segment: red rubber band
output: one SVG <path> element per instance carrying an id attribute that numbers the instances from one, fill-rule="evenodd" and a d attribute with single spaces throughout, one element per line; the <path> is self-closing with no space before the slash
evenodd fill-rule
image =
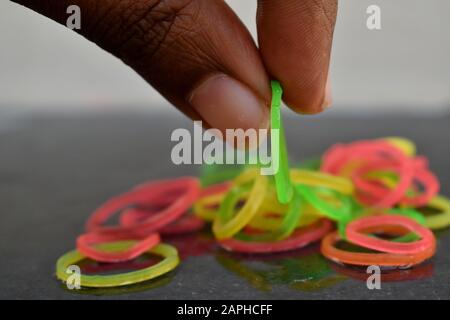
<path id="1" fill-rule="evenodd" d="M 230 182 L 226 182 L 222 183 L 209 186 L 203 189 L 201 193 L 200 198 L 207 197 L 218 194 L 223 193 L 225 193 L 229 191 L 232 185 L 232 183 Z"/>
<path id="2" fill-rule="evenodd" d="M 78 251 L 87 257 L 99 262 L 107 262 L 111 263 L 129 261 L 141 255 L 155 246 L 160 243 L 160 236 L 156 233 L 151 234 L 138 242 L 130 248 L 124 251 L 116 252 L 106 252 L 98 250 L 92 246 L 101 243 L 129 240 L 136 240 L 136 238 L 132 236 L 124 234 L 120 235 L 113 235 L 93 233 L 86 233 L 78 237 L 76 243 Z"/>
<path id="3" fill-rule="evenodd" d="M 439 182 L 437 178 L 434 174 L 427 170 L 421 170 L 415 174 L 414 180 L 419 182 L 426 188 L 422 194 L 413 197 L 409 197 L 405 196 L 401 203 L 410 206 L 419 207 L 424 206 L 430 202 L 432 198 L 433 198 L 439 193 L 440 187 Z"/>
<path id="4" fill-rule="evenodd" d="M 378 140 L 380 141 L 362 141 L 356 142 L 346 145 L 336 145 L 329 149 L 324 155 L 321 170 L 333 174 L 338 174 L 349 161 L 361 161 L 365 162 L 368 160 L 372 161 L 376 159 L 381 160 L 391 160 L 395 163 L 402 163 L 409 159 L 399 150 L 399 149 L 384 141 Z"/>
<path id="5" fill-rule="evenodd" d="M 358 191 L 371 195 L 373 198 L 377 199 L 375 203 L 370 205 L 382 208 L 388 208 L 392 207 L 403 199 L 413 180 L 414 174 L 413 167 L 408 163 L 404 162 L 400 168 L 396 165 L 381 161 L 365 165 L 356 170 L 352 176 L 353 183 Z M 391 190 L 380 187 L 373 183 L 362 178 L 369 172 L 375 170 L 389 170 L 399 172 L 400 180 L 394 189 Z"/>
<path id="6" fill-rule="evenodd" d="M 129 235 L 134 235 L 138 237 L 143 237 L 168 225 L 183 215 L 192 205 L 196 200 L 200 194 L 200 184 L 198 179 L 189 177 L 172 180 L 159 181 L 141 185 L 127 193 L 123 194 L 108 201 L 94 212 L 88 220 L 86 227 L 88 232 L 92 232 L 114 234 L 121 234 L 125 232 Z M 137 224 L 126 226 L 115 226 L 111 227 L 102 225 L 113 215 L 121 210 L 134 206 L 149 206 L 153 203 L 161 203 L 161 198 L 169 197 L 178 192 L 182 193 L 166 208 L 150 216 L 143 221 Z"/>
<path id="7" fill-rule="evenodd" d="M 129 226 L 140 223 L 151 215 L 160 210 L 165 208 L 177 198 L 172 195 L 166 195 L 166 198 L 154 199 L 159 203 L 152 203 L 151 207 L 139 209 L 131 209 L 124 212 L 120 215 L 119 222 L 121 226 Z M 176 235 L 195 232 L 200 230 L 204 227 L 205 223 L 202 219 L 192 215 L 183 217 L 158 231 L 164 235 Z M 227 192 L 231 186 L 231 182 L 225 182 L 204 188 L 201 193 L 200 198 Z"/>
<path id="8" fill-rule="evenodd" d="M 203 220 L 193 215 L 186 215 L 166 226 L 158 231 L 163 235 L 176 235 L 194 232 L 201 230 L 204 227 L 205 223 Z M 141 223 L 143 221 L 151 215 L 155 214 L 155 210 L 132 209 L 124 212 L 120 215 L 120 225 L 125 227 Z"/>
<path id="9" fill-rule="evenodd" d="M 231 238 L 219 241 L 219 244 L 225 249 L 229 251 L 244 253 L 255 253 L 259 254 L 268 253 L 275 253 L 288 251 L 298 249 L 304 247 L 313 242 L 319 241 L 321 238 L 333 229 L 333 223 L 327 219 L 323 219 L 307 227 L 301 228 L 296 231 L 288 238 L 280 241 L 272 242 L 255 242 L 243 241 Z"/>
<path id="10" fill-rule="evenodd" d="M 397 254 L 415 254 L 426 250 L 435 245 L 435 238 L 432 232 L 419 224 L 412 219 L 404 216 L 396 215 L 381 215 L 377 216 L 364 217 L 351 222 L 347 225 L 346 234 L 347 240 L 357 245 L 382 252 Z M 410 243 L 402 243 L 385 240 L 372 237 L 366 234 L 361 233 L 362 230 L 383 225 L 397 225 L 405 228 L 421 237 L 421 239 Z"/>

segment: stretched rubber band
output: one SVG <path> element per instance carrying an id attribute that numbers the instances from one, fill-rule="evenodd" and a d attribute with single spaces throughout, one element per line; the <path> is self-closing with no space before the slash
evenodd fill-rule
<path id="1" fill-rule="evenodd" d="M 189 177 L 173 180 L 169 180 L 154 182 L 142 185 L 129 192 L 112 199 L 107 202 L 95 211 L 88 220 L 86 227 L 89 232 L 116 234 L 120 234 L 124 232 L 138 236 L 147 235 L 151 232 L 157 231 L 166 226 L 180 217 L 191 207 L 200 194 L 200 185 L 198 179 Z M 130 226 L 115 226 L 111 227 L 102 225 L 113 215 L 120 210 L 129 208 L 131 206 L 141 205 L 145 206 L 150 204 L 160 197 L 178 192 L 182 192 L 170 206 L 152 215 L 147 219 L 138 224 Z"/>
<path id="2" fill-rule="evenodd" d="M 366 217 L 353 221 L 347 225 L 346 232 L 346 236 L 349 241 L 357 245 L 378 251 L 396 254 L 414 254 L 419 253 L 435 245 L 435 238 L 432 232 L 428 229 L 420 225 L 410 218 L 398 215 L 382 215 L 378 216 Z M 379 227 L 381 225 L 398 225 L 407 229 L 415 233 L 421 237 L 420 240 L 410 243 L 401 243 L 375 238 L 359 232 L 367 228 Z"/>
<path id="3" fill-rule="evenodd" d="M 271 81 L 272 91 L 271 120 L 271 146 L 272 162 L 276 161 L 279 165 L 278 171 L 275 174 L 275 181 L 278 199 L 280 203 L 285 204 L 289 203 L 293 196 L 293 187 L 290 179 L 289 170 L 289 166 L 284 128 L 281 116 L 281 102 L 283 93 L 281 85 L 278 81 Z M 274 134 L 276 129 L 278 131 L 278 135 Z"/>
<path id="4" fill-rule="evenodd" d="M 236 178 L 235 183 L 239 186 L 232 189 L 222 202 L 219 210 L 219 214 L 214 221 L 213 226 L 213 231 L 217 239 L 230 238 L 244 228 L 251 220 L 257 212 L 263 201 L 267 190 L 268 180 L 265 176 L 259 176 L 256 169 L 254 172 L 244 172 L 240 177 Z M 233 217 L 234 208 L 237 200 L 236 196 L 239 192 L 238 188 L 241 183 L 248 183 L 250 178 L 256 174 L 248 199 L 243 206 Z"/>
<path id="5" fill-rule="evenodd" d="M 330 220 L 322 219 L 317 223 L 297 230 L 288 238 L 280 241 L 272 242 L 243 241 L 236 239 L 227 239 L 219 241 L 219 244 L 225 249 L 229 251 L 244 253 L 264 254 L 265 253 L 275 253 L 289 251 L 301 248 L 319 240 L 332 229 L 333 226 Z"/>
<path id="6" fill-rule="evenodd" d="M 380 266 L 399 267 L 405 268 L 417 265 L 430 258 L 435 254 L 436 246 L 427 247 L 426 249 L 415 254 L 404 254 L 406 255 L 387 253 L 368 253 L 352 252 L 339 249 L 334 246 L 342 240 L 337 232 L 333 232 L 324 237 L 321 244 L 321 253 L 329 259 L 337 263 L 364 266 L 376 265 Z"/>
<path id="7" fill-rule="evenodd" d="M 80 275 L 80 285 L 83 287 L 110 287 L 125 286 L 153 279 L 171 271 L 179 264 L 179 260 L 177 250 L 172 246 L 165 244 L 160 244 L 148 251 L 149 253 L 158 255 L 165 258 L 156 264 L 144 269 L 121 274 L 111 275 Z M 56 275 L 58 279 L 66 282 L 70 276 L 66 271 L 70 265 L 74 265 L 87 258 L 75 249 L 65 254 L 58 259 L 56 266 Z M 111 252 L 125 250 L 129 249 L 135 242 L 118 242 L 99 245 L 97 249 Z"/>
<path id="8" fill-rule="evenodd" d="M 98 245 L 102 243 L 114 242 L 126 240 L 137 240 L 130 236 L 124 235 L 119 236 L 115 235 L 105 235 L 93 233 L 88 233 L 79 236 L 76 242 L 78 251 L 87 257 L 99 262 L 109 262 L 111 263 L 129 261 L 143 254 L 160 243 L 160 238 L 158 234 L 152 234 L 137 242 L 131 247 L 123 251 L 117 252 L 108 252 L 97 249 L 94 245 Z"/>

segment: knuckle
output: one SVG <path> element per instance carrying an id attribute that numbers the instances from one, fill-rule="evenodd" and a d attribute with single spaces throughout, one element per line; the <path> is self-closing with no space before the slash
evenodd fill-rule
<path id="1" fill-rule="evenodd" d="M 120 58 L 126 62 L 135 66 L 143 63 L 147 64 L 164 56 L 172 45 L 181 40 L 185 34 L 196 33 L 196 18 L 198 15 L 198 7 L 195 0 L 134 0 L 132 5 L 122 12 L 120 26 L 116 33 L 116 42 L 112 51 Z"/>

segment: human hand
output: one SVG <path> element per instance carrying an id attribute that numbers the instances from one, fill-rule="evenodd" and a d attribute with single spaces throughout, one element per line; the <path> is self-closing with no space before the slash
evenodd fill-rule
<path id="1" fill-rule="evenodd" d="M 71 5 L 78 5 L 81 9 L 82 26 L 79 33 L 122 60 L 139 74 L 180 110 L 194 120 L 202 120 L 206 126 L 218 128 L 223 131 L 228 128 L 267 128 L 271 95 L 269 78 L 279 79 L 284 89 L 284 100 L 289 107 L 300 113 L 318 113 L 331 103 L 327 79 L 334 26 L 337 12 L 337 0 L 259 0 L 257 19 L 259 50 L 243 24 L 227 4 L 220 0 L 13 0 L 61 23 L 65 24 L 68 17 L 66 10 Z"/>

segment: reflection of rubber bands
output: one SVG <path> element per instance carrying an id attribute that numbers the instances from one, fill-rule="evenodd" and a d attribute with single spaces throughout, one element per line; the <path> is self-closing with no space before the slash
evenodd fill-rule
<path id="1" fill-rule="evenodd" d="M 227 250 L 235 252 L 246 253 L 256 253 L 260 254 L 267 253 L 274 253 L 288 251 L 298 249 L 306 246 L 311 243 L 319 240 L 332 229 L 332 222 L 326 219 L 322 219 L 318 223 L 302 228 L 298 229 L 288 238 L 280 241 L 272 242 L 243 241 L 235 239 L 227 239 L 219 241 L 220 245 Z"/>
<path id="2" fill-rule="evenodd" d="M 142 185 L 128 192 L 110 200 L 94 212 L 87 222 L 87 230 L 90 232 L 99 232 L 111 234 L 120 234 L 124 232 L 138 236 L 146 235 L 150 232 L 156 231 L 168 225 L 183 215 L 191 206 L 198 197 L 200 193 L 200 186 L 198 180 L 194 178 L 181 178 L 179 179 L 154 182 Z M 177 198 L 168 207 L 149 217 L 138 224 L 124 227 L 120 226 L 116 227 L 102 226 L 107 219 L 118 211 L 134 205 L 149 205 L 158 198 L 177 193 Z"/>
<path id="3" fill-rule="evenodd" d="M 267 189 L 268 181 L 267 177 L 259 175 L 257 171 L 249 172 L 250 170 L 235 179 L 236 186 L 227 194 L 222 203 L 219 210 L 219 214 L 214 221 L 213 226 L 213 232 L 218 239 L 230 238 L 244 228 L 252 219 L 263 201 Z M 248 184 L 253 178 L 254 180 L 248 199 L 243 206 L 237 213 L 233 215 L 236 202 L 240 199 L 235 195 L 239 194 L 240 185 Z"/>
<path id="4" fill-rule="evenodd" d="M 104 243 L 128 240 L 135 240 L 125 234 L 121 236 L 115 235 L 105 235 L 93 233 L 89 233 L 81 235 L 77 239 L 77 247 L 78 251 L 87 257 L 100 262 L 120 262 L 132 260 L 155 246 L 160 242 L 160 238 L 158 234 L 154 233 L 137 242 L 131 247 L 123 251 L 117 252 L 107 252 L 98 249 L 94 246 Z"/>
<path id="5" fill-rule="evenodd" d="M 158 277 L 172 270 L 178 265 L 179 261 L 177 250 L 172 246 L 164 244 L 160 244 L 148 251 L 149 253 L 158 255 L 165 258 L 156 264 L 144 269 L 121 274 L 109 275 L 80 275 L 80 285 L 83 287 L 112 287 L 128 285 L 145 281 Z M 74 265 L 86 258 L 76 250 L 67 253 L 60 257 L 57 262 L 56 273 L 57 277 L 63 281 L 67 281 L 72 274 L 66 272 L 69 266 Z M 117 242 L 98 245 L 99 250 L 109 251 L 113 252 L 122 250 L 126 250 L 131 247 L 135 243 L 127 241 L 128 242 Z"/>
<path id="6" fill-rule="evenodd" d="M 433 276 L 433 263 L 427 263 L 410 269 L 402 270 L 396 270 L 385 272 L 380 273 L 381 282 L 392 282 L 409 281 L 425 279 L 429 278 Z M 356 270 L 353 268 L 344 267 L 336 264 L 331 264 L 331 268 L 338 273 L 352 278 L 358 280 L 362 281 L 367 282 L 368 276 L 366 269 Z"/>
<path id="7" fill-rule="evenodd" d="M 419 264 L 433 256 L 436 249 L 435 245 L 427 248 L 419 253 L 402 255 L 389 253 L 364 253 L 347 251 L 336 248 L 335 246 L 341 239 L 337 231 L 329 234 L 322 239 L 321 248 L 322 254 L 329 259 L 337 263 L 341 263 L 353 265 L 368 266 L 372 265 L 396 267 L 410 267 Z"/>

